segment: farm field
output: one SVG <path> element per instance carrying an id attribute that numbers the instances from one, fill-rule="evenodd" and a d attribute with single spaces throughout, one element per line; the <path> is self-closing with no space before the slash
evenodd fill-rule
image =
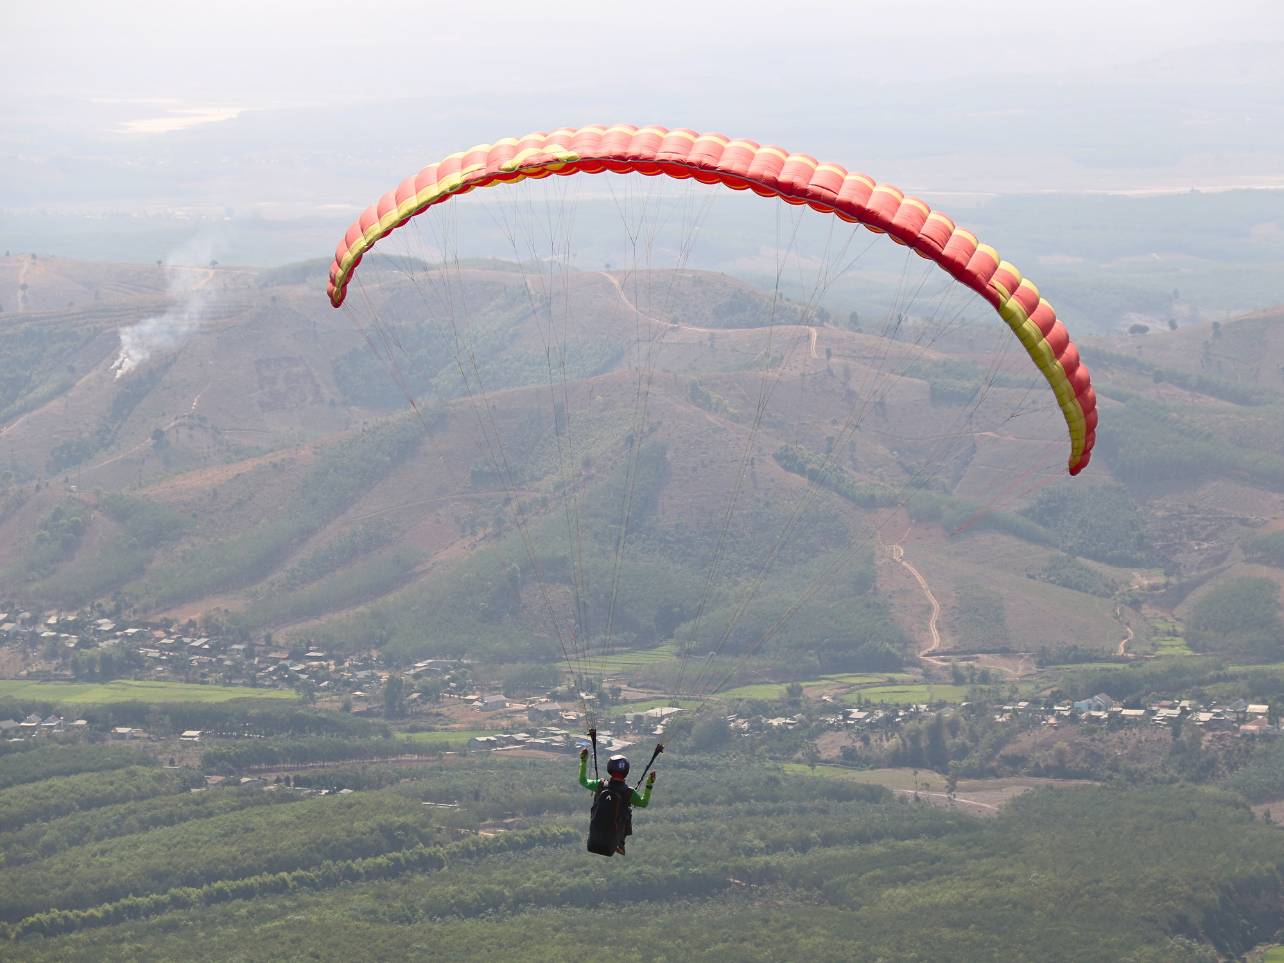
<path id="1" fill-rule="evenodd" d="M 865 785 L 876 785 L 893 790 L 904 790 L 911 791 L 916 788 L 914 771 L 910 769 L 892 768 L 858 770 L 839 766 L 819 764 L 813 768 L 803 763 L 786 763 L 781 767 L 787 772 L 800 775 L 805 774 L 853 782 Z M 923 791 L 944 792 L 946 788 L 945 777 L 933 771 L 919 770 L 917 777 L 917 788 Z"/>
<path id="2" fill-rule="evenodd" d="M 164 681 L 143 681 L 119 680 L 106 683 L 81 683 L 39 682 L 23 680 L 0 680 L 0 698 L 30 699 L 66 704 L 108 704 L 126 702 L 144 702 L 159 703 L 192 702 L 216 703 L 238 700 L 298 701 L 298 696 L 293 691 L 233 686 L 203 685 Z"/>
<path id="3" fill-rule="evenodd" d="M 594 671 L 612 672 L 662 664 L 679 658 L 677 644 L 671 642 L 649 649 L 622 650 L 608 654 L 591 655 L 584 660 L 588 668 Z"/>
<path id="4" fill-rule="evenodd" d="M 718 698 L 735 699 L 751 699 L 778 700 L 786 697 L 788 683 L 758 683 L 741 686 L 723 691 L 717 694 Z"/>
<path id="5" fill-rule="evenodd" d="M 1156 655 L 1163 656 L 1191 656 L 1195 654 L 1183 638 L 1159 638 L 1153 640 L 1153 650 Z"/>
<path id="6" fill-rule="evenodd" d="M 798 684 L 806 689 L 825 687 L 831 688 L 844 686 L 855 687 L 866 687 L 890 684 L 898 682 L 912 680 L 915 676 L 904 672 L 890 672 L 888 673 L 856 673 L 823 675 L 816 678 L 798 680 Z M 758 683 L 741 686 L 716 693 L 719 698 L 744 699 L 781 699 L 785 697 L 788 683 Z"/>
<path id="7" fill-rule="evenodd" d="M 906 681 L 914 678 L 913 674 L 906 672 L 888 672 L 884 673 L 864 673 L 830 674 L 821 676 L 813 680 L 803 680 L 801 684 L 805 686 L 818 685 L 825 683 L 836 683 L 857 686 Z"/>
<path id="8" fill-rule="evenodd" d="M 1150 620 L 1150 633 L 1153 654 L 1161 656 L 1186 656 L 1195 654 L 1186 643 L 1181 625 L 1177 620 L 1168 618 L 1155 618 Z"/>

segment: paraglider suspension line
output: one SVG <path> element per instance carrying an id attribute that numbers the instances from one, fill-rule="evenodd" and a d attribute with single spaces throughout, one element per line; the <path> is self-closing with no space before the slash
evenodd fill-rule
<path id="1" fill-rule="evenodd" d="M 651 768 L 659 754 L 664 751 L 663 744 L 657 743 L 652 755 L 643 770 L 641 775 L 635 784 L 634 790 L 641 786 Z"/>

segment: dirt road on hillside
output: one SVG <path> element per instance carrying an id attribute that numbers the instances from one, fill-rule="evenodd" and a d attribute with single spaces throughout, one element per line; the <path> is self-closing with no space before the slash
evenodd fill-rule
<path id="1" fill-rule="evenodd" d="M 753 333 L 761 328 L 713 328 L 697 326 L 684 322 L 666 320 L 644 313 L 627 295 L 620 281 L 610 273 L 603 271 L 598 273 L 614 287 L 621 300 L 630 311 L 634 312 L 643 319 L 663 327 L 658 339 L 663 339 L 665 333 L 675 327 L 687 331 L 725 336 L 730 336 L 740 333 Z M 816 350 L 817 332 L 814 327 L 807 327 L 810 333 L 811 351 L 812 357 L 818 357 Z M 799 325 L 776 324 L 775 329 L 799 328 Z"/>
<path id="2" fill-rule="evenodd" d="M 21 261 L 17 279 L 17 308 L 18 312 L 25 312 L 27 303 L 26 291 L 23 287 L 26 282 L 26 278 L 31 262 L 30 257 L 23 257 Z"/>
<path id="3" fill-rule="evenodd" d="M 941 612 L 941 606 L 921 572 L 904 557 L 904 548 L 899 544 L 893 544 L 889 546 L 890 557 L 908 571 L 917 582 L 928 601 L 931 609 L 928 625 L 930 644 L 918 653 L 918 657 L 923 661 L 939 667 L 949 666 L 949 661 L 931 655 L 941 647 L 941 636 L 939 630 L 939 620 Z"/>
<path id="4" fill-rule="evenodd" d="M 638 307 L 626 294 L 619 280 L 607 272 L 597 272 L 603 277 L 614 287 L 621 300 L 628 309 L 644 319 L 663 326 L 666 328 L 670 327 L 670 323 L 643 312 Z"/>
<path id="5" fill-rule="evenodd" d="M 1126 633 L 1123 639 L 1119 641 L 1115 656 L 1123 656 L 1127 655 L 1127 647 L 1134 637 L 1134 632 L 1130 624 L 1123 618 L 1122 611 L 1122 606 L 1116 606 L 1115 613 L 1115 617 L 1123 624 Z"/>

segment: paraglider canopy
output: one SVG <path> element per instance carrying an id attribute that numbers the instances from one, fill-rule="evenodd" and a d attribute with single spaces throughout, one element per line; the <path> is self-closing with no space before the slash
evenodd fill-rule
<path id="1" fill-rule="evenodd" d="M 720 134 L 651 126 L 589 126 L 509 138 L 454 153 L 412 175 L 370 207 L 351 225 L 338 246 L 330 270 L 328 295 L 335 308 L 343 303 L 353 272 L 376 242 L 431 207 L 478 188 L 535 178 L 607 172 L 690 179 L 772 197 L 860 224 L 914 250 L 986 299 L 1005 321 L 1053 390 L 1070 435 L 1069 474 L 1076 475 L 1090 463 L 1097 422 L 1096 400 L 1089 373 L 1051 305 L 1019 270 L 944 214 L 891 185 L 807 155 Z"/>

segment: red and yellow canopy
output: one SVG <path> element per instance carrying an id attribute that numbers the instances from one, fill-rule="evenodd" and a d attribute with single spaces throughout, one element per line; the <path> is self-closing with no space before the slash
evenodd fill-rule
<path id="1" fill-rule="evenodd" d="M 990 302 L 1015 334 L 1053 390 L 1067 424 L 1071 443 L 1068 471 L 1077 475 L 1090 461 L 1098 415 L 1089 372 L 1052 307 L 1018 269 L 947 216 L 893 186 L 835 164 L 818 162 L 814 157 L 719 134 L 650 126 L 615 125 L 566 128 L 502 140 L 450 155 L 407 179 L 364 211 L 339 243 L 330 272 L 328 294 L 334 307 L 342 305 L 353 271 L 376 242 L 430 207 L 480 187 L 552 175 L 611 172 L 694 179 L 810 207 L 885 234 L 936 264 Z"/>

